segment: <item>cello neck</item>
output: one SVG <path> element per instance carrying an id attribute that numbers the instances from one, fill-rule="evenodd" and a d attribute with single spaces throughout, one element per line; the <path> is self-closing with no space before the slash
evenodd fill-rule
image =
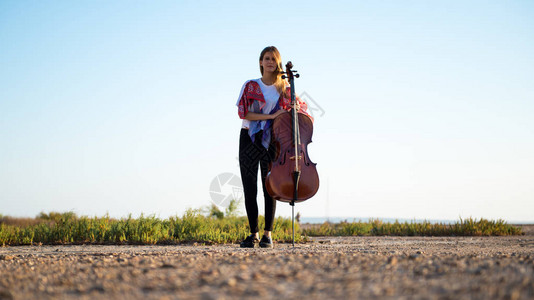
<path id="1" fill-rule="evenodd" d="M 298 179 L 300 172 L 299 161 L 302 157 L 300 149 L 300 133 L 299 129 L 298 116 L 296 108 L 296 101 L 294 81 L 294 77 L 298 77 L 298 74 L 294 76 L 293 72 L 298 72 L 291 69 L 293 66 L 290 60 L 286 65 L 286 73 L 289 80 L 290 85 L 291 97 L 292 131 L 293 142 L 294 148 L 294 153 L 293 157 L 295 162 L 294 169 L 295 185 L 298 185 Z"/>

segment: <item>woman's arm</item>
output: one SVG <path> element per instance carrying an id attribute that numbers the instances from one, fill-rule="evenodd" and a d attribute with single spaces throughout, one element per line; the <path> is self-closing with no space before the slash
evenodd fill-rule
<path id="1" fill-rule="evenodd" d="M 254 121 L 259 120 L 265 120 L 272 119 L 276 118 L 280 114 L 285 112 L 285 111 L 281 109 L 272 114 L 259 114 L 261 113 L 248 112 L 245 117 L 246 120 Z"/>

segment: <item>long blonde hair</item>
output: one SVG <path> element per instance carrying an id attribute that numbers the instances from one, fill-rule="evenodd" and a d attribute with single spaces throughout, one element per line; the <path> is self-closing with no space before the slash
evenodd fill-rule
<path id="1" fill-rule="evenodd" d="M 268 46 L 262 50 L 259 60 L 261 62 L 263 59 L 264 55 L 268 52 L 272 53 L 273 56 L 276 62 L 277 67 L 275 71 L 276 75 L 276 79 L 274 83 L 275 86 L 279 94 L 281 95 L 285 93 L 287 82 L 287 80 L 283 79 L 282 78 L 283 67 L 282 62 L 281 56 L 278 50 L 275 46 Z M 263 76 L 263 74 L 264 70 L 260 63 L 260 71 Z"/>

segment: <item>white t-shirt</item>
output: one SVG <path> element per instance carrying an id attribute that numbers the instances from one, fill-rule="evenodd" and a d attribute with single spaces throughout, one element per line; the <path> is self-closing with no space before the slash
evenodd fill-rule
<path id="1" fill-rule="evenodd" d="M 280 96 L 274 84 L 272 85 L 265 85 L 260 77 L 259 79 L 255 79 L 251 80 L 258 83 L 265 100 L 265 105 L 262 111 L 267 115 L 276 105 Z M 236 106 L 238 106 L 246 85 L 250 80 L 243 85 L 237 101 Z M 249 128 L 250 121 L 243 118 L 242 128 Z M 265 119 L 261 123 L 261 127 L 263 130 L 265 123 Z"/>

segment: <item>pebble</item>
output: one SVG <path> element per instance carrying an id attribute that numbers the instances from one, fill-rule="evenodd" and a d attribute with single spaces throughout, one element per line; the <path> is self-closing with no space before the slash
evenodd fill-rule
<path id="1" fill-rule="evenodd" d="M 0 255 L 0 260 L 3 261 L 9 261 L 14 259 L 14 256 L 10 255 Z"/>
<path id="2" fill-rule="evenodd" d="M 165 263 L 159 268 L 166 269 L 173 269 L 177 268 L 176 266 L 172 264 Z"/>
<path id="3" fill-rule="evenodd" d="M 236 285 L 237 281 L 235 278 L 229 278 L 226 282 L 227 285 L 231 287 L 234 287 Z"/>

